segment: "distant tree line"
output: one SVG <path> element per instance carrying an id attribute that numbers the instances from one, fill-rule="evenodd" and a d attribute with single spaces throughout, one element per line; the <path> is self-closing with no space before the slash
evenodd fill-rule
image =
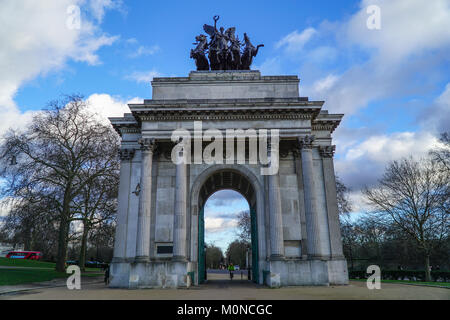
<path id="1" fill-rule="evenodd" d="M 225 265 L 225 261 L 222 249 L 212 244 L 206 244 L 206 265 L 207 269 L 219 269 L 221 265 Z"/>
<path id="2" fill-rule="evenodd" d="M 0 177 L 2 181 L 1 196 L 2 204 L 8 213 L 1 226 L 1 234 L 10 243 L 24 243 L 25 250 L 41 250 L 47 259 L 56 260 L 56 270 L 62 272 L 69 257 L 78 259 L 80 267 L 84 269 L 86 256 L 98 258 L 98 252 L 111 247 L 113 239 L 119 177 L 119 161 L 117 157 L 120 139 L 111 126 L 103 123 L 97 115 L 90 111 L 82 96 L 73 95 L 49 103 L 48 108 L 36 113 L 24 130 L 10 130 L 4 135 L 0 145 Z M 92 252 L 93 247 L 97 251 L 95 256 Z M 103 253 L 104 258 L 112 255 Z"/>

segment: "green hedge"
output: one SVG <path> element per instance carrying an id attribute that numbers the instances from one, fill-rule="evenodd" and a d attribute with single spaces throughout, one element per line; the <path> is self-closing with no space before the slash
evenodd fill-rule
<path id="1" fill-rule="evenodd" d="M 412 281 L 414 276 L 417 281 L 425 281 L 425 271 L 411 270 L 381 270 L 381 278 L 384 280 L 406 280 L 406 278 Z M 435 270 L 437 271 L 431 271 L 431 277 L 433 281 L 437 281 L 450 282 L 450 271 L 441 271 Z M 367 274 L 365 270 L 358 270 L 356 271 L 349 271 L 349 277 L 352 279 L 364 279 L 368 278 L 371 274 Z"/>

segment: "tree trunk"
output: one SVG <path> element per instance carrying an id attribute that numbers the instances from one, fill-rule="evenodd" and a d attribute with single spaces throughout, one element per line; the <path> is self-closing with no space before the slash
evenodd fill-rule
<path id="1" fill-rule="evenodd" d="M 31 251 L 32 249 L 31 245 L 32 239 L 31 241 L 32 236 L 32 232 L 31 230 L 30 223 L 29 219 L 26 219 L 25 222 L 25 226 L 23 236 L 24 251 Z"/>
<path id="2" fill-rule="evenodd" d="M 355 270 L 354 269 L 353 256 L 352 248 L 350 244 L 349 247 L 349 251 L 351 263 L 351 271 Z"/>
<path id="3" fill-rule="evenodd" d="M 69 216 L 70 210 L 69 203 L 67 195 L 68 191 L 66 191 L 64 202 L 63 211 L 61 215 L 61 219 L 59 228 L 58 243 L 57 259 L 56 266 L 56 271 L 61 272 L 65 272 L 65 266 L 67 254 L 68 236 L 70 222 L 69 220 L 70 214 Z"/>
<path id="4" fill-rule="evenodd" d="M 67 251 L 67 241 L 68 227 L 69 225 L 67 217 L 63 216 L 62 216 L 59 230 L 58 241 L 57 261 L 56 264 L 56 271 L 61 272 L 65 272 L 65 266 Z"/>
<path id="5" fill-rule="evenodd" d="M 57 257 L 56 268 L 55 268 L 57 272 L 65 272 L 65 267 L 66 263 L 68 242 L 68 237 L 70 222 L 70 201 L 71 201 L 70 197 L 71 191 L 70 185 L 70 181 L 65 190 L 64 195 L 63 206 L 61 214 L 61 219 L 59 228 Z"/>
<path id="6" fill-rule="evenodd" d="M 83 225 L 83 232 L 81 245 L 79 259 L 79 264 L 80 270 L 84 272 L 85 270 L 86 251 L 87 247 L 87 238 L 89 230 L 86 222 L 84 222 Z"/>
<path id="7" fill-rule="evenodd" d="M 30 233 L 27 229 L 25 232 L 24 239 L 24 251 L 31 251 L 31 238 Z"/>
<path id="8" fill-rule="evenodd" d="M 430 266 L 429 257 L 430 257 L 429 254 L 426 254 L 425 259 L 425 281 L 430 282 L 431 280 Z"/>

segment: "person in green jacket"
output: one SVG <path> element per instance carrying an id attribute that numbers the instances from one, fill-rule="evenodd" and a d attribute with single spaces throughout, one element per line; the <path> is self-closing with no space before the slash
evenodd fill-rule
<path id="1" fill-rule="evenodd" d="M 233 272 L 235 269 L 233 264 L 231 262 L 228 267 L 228 271 L 230 272 L 230 280 L 234 279 L 233 278 Z"/>

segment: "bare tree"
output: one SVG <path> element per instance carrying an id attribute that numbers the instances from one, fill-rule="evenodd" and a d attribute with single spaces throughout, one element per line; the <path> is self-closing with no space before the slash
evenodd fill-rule
<path id="1" fill-rule="evenodd" d="M 337 197 L 338 211 L 340 215 L 349 214 L 352 210 L 352 208 L 351 203 L 348 197 L 350 190 L 341 180 L 336 174 L 336 187 Z"/>
<path id="2" fill-rule="evenodd" d="M 409 158 L 398 161 L 393 161 L 387 167 L 383 176 L 379 181 L 379 186 L 364 189 L 363 193 L 374 210 L 378 222 L 386 225 L 395 224 L 417 243 L 423 254 L 427 281 L 430 281 L 430 254 L 441 244 L 443 239 L 449 234 L 449 213 L 442 209 L 442 202 L 447 201 L 449 184 L 448 176 L 444 175 L 436 162 L 425 159 L 418 161 Z"/>
<path id="3" fill-rule="evenodd" d="M 224 258 L 222 250 L 218 247 L 212 244 L 207 244 L 206 247 L 206 264 L 208 268 L 214 269 L 218 269 L 220 265 L 220 264 L 224 262 Z"/>
<path id="4" fill-rule="evenodd" d="M 437 163 L 440 173 L 447 181 L 450 181 L 450 133 L 446 132 L 446 133 L 441 134 L 440 143 L 441 141 L 441 146 L 434 149 L 430 151 L 431 160 Z M 442 201 L 441 204 L 442 210 L 449 214 L 450 212 L 450 183 L 448 183 L 446 190 L 446 196 L 442 197 Z"/>
<path id="5" fill-rule="evenodd" d="M 240 241 L 245 241 L 243 242 L 251 243 L 251 219 L 250 212 L 247 210 L 238 213 L 238 237 Z"/>
<path id="6" fill-rule="evenodd" d="M 52 208 L 57 219 L 59 233 L 56 270 L 60 272 L 64 272 L 70 224 L 74 216 L 72 208 L 74 200 L 83 191 L 86 186 L 99 177 L 110 174 L 111 168 L 116 166 L 117 158 L 118 138 L 110 126 L 102 123 L 89 111 L 85 102 L 81 96 L 73 95 L 61 100 L 50 102 L 48 110 L 44 110 L 35 115 L 25 131 L 9 131 L 4 137 L 4 142 L 1 147 L 2 153 L 0 157 L 1 169 L 0 175 L 8 182 L 2 194 L 17 198 L 25 197 L 23 190 L 30 189 L 39 195 L 36 202 Z M 10 159 L 16 160 L 18 165 L 12 166 L 6 165 Z"/>
<path id="7" fill-rule="evenodd" d="M 241 267 L 246 265 L 246 257 L 247 251 L 249 248 L 249 243 L 244 241 L 234 240 L 236 241 L 231 242 L 228 247 L 226 251 L 226 255 L 227 263 L 231 263 L 237 265 Z"/>
<path id="8" fill-rule="evenodd" d="M 441 134 L 440 143 L 441 141 L 442 146 L 436 148 L 430 151 L 430 155 L 431 155 L 433 160 L 436 161 L 442 165 L 442 169 L 448 172 L 450 172 L 450 133 L 446 132 Z"/>
<path id="9" fill-rule="evenodd" d="M 75 217 L 72 219 L 82 221 L 83 227 L 79 257 L 79 265 L 81 270 L 85 271 L 85 265 L 88 235 L 90 231 L 95 228 L 104 226 L 104 223 L 113 220 L 117 209 L 117 198 L 119 179 L 117 168 L 118 164 L 111 166 L 111 172 L 107 175 L 100 176 L 93 180 L 85 186 L 79 195 L 73 200 L 73 210 Z"/>
<path id="10" fill-rule="evenodd" d="M 354 269 L 354 264 L 355 252 L 354 248 L 357 242 L 359 234 L 359 230 L 356 224 L 352 222 L 347 219 L 341 221 L 341 231 L 343 246 L 344 254 L 350 261 L 350 270 L 353 271 Z"/>

